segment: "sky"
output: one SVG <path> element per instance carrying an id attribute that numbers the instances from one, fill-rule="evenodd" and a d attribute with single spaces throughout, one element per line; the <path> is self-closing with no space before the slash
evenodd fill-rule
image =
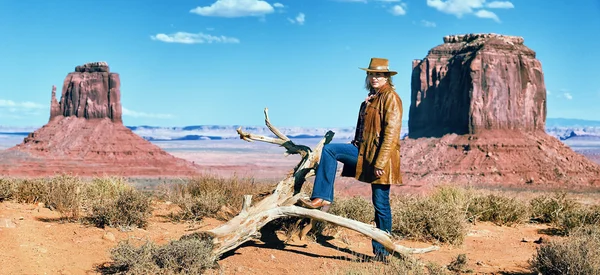
<path id="1" fill-rule="evenodd" d="M 600 120 L 600 85 L 597 81 L 600 69 L 600 0 L 525 0 L 503 1 L 477 0 L 134 0 L 77 1 L 73 0 L 46 0 L 42 1 L 0 0 L 0 73 L 2 81 L 0 92 L 0 126 L 43 126 L 48 120 L 52 85 L 56 85 L 59 96 L 65 78 L 77 65 L 97 61 L 107 61 L 111 71 L 120 74 L 124 125 L 132 126 L 241 125 L 264 125 L 263 108 L 268 108 L 271 121 L 275 126 L 322 127 L 351 127 L 355 125 L 359 105 L 367 93 L 363 88 L 365 73 L 358 67 L 367 67 L 371 57 L 389 58 L 391 69 L 399 72 L 393 79 L 404 108 L 403 120 L 407 120 L 410 103 L 410 82 L 413 59 L 424 59 L 430 49 L 443 43 L 443 37 L 450 34 L 489 33 L 522 36 L 526 45 L 535 51 L 542 65 L 548 96 L 548 117 Z"/>

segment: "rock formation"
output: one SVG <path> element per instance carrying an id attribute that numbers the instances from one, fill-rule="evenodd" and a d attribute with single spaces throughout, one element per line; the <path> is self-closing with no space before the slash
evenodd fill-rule
<path id="1" fill-rule="evenodd" d="M 525 46 L 523 38 L 492 34 L 468 34 L 444 37 L 444 43 L 431 49 L 425 59 L 413 61 L 412 88 L 409 115 L 409 135 L 402 143 L 402 167 L 405 181 L 414 184 L 436 184 L 441 183 L 518 185 L 523 184 L 549 186 L 575 185 L 580 186 L 600 186 L 600 166 L 575 152 L 555 138 L 546 134 L 544 130 L 546 115 L 546 93 L 541 64 L 535 57 L 535 52 Z"/>
<path id="2" fill-rule="evenodd" d="M 100 61 L 79 66 L 65 78 L 60 101 L 56 100 L 56 86 L 52 87 L 52 93 L 49 122 L 45 125 L 27 136 L 22 143 L 0 153 L 0 174 L 5 175 L 40 176 L 53 175 L 57 173 L 71 173 L 83 176 L 117 175 L 124 176 L 183 176 L 199 174 L 199 167 L 188 161 L 172 156 L 157 146 L 142 138 L 123 125 L 121 117 L 122 111 L 120 99 L 120 80 L 118 74 L 110 72 L 108 64 Z"/>
<path id="3" fill-rule="evenodd" d="M 444 43 L 430 50 L 425 59 L 413 61 L 413 68 L 411 90 L 411 103 L 409 117 L 409 134 L 411 138 L 426 137 L 440 137 L 448 133 L 465 134 L 474 134 L 483 130 L 512 129 L 529 132 L 543 130 L 546 116 L 546 92 L 541 64 L 536 58 L 535 52 L 524 45 L 524 38 L 491 34 L 468 34 L 444 36 Z"/>
<path id="4" fill-rule="evenodd" d="M 60 103 L 56 99 L 54 86 L 51 101 L 51 111 L 50 120 L 59 116 L 74 116 L 88 119 L 105 118 L 109 118 L 113 122 L 122 123 L 122 114 L 120 102 L 120 81 L 118 73 L 110 73 L 108 64 L 104 62 L 94 62 L 75 67 L 75 72 L 69 73 L 64 81 Z"/>

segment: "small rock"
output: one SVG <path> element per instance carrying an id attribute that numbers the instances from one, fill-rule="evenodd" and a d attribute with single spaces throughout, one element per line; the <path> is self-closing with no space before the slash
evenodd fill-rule
<path id="1" fill-rule="evenodd" d="M 271 254 L 270 256 L 273 261 L 275 258 L 275 256 Z"/>
<path id="2" fill-rule="evenodd" d="M 105 240 L 112 241 L 113 243 L 116 239 L 113 233 L 111 232 L 106 232 L 103 236 L 102 238 Z"/>
<path id="3" fill-rule="evenodd" d="M 540 244 L 544 241 L 542 237 L 541 236 L 538 240 L 534 241 L 535 242 L 533 243 Z"/>
<path id="4" fill-rule="evenodd" d="M 24 220 L 24 217 L 19 217 L 19 220 Z"/>
<path id="5" fill-rule="evenodd" d="M 526 239 L 524 238 L 520 241 L 523 242 L 530 242 Z"/>
<path id="6" fill-rule="evenodd" d="M 16 225 L 11 219 L 5 218 L 0 218 L 0 227 L 7 228 L 15 228 L 16 226 Z"/>

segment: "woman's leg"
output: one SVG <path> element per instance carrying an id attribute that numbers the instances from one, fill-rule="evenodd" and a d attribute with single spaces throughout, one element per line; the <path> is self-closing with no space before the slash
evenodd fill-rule
<path id="1" fill-rule="evenodd" d="M 392 216 L 389 198 L 390 189 L 390 185 L 376 184 L 371 184 L 372 190 L 372 201 L 374 206 L 375 212 L 375 222 L 377 228 L 387 232 L 391 232 L 392 224 Z M 373 240 L 372 243 L 373 248 L 373 252 L 376 257 L 384 257 L 390 254 L 380 243 Z"/>
<path id="2" fill-rule="evenodd" d="M 334 184 L 337 168 L 337 162 L 339 161 L 347 165 L 356 166 L 358 155 L 358 148 L 351 144 L 346 144 L 335 143 L 331 144 L 324 145 L 321 155 L 320 161 L 315 173 L 315 178 L 313 190 L 311 197 L 311 199 L 320 198 L 327 201 L 332 202 L 334 194 Z"/>

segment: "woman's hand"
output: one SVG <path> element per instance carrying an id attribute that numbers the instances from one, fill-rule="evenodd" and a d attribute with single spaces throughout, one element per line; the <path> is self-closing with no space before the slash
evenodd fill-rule
<path id="1" fill-rule="evenodd" d="M 374 172 L 375 174 L 375 176 L 380 177 L 384 174 L 384 170 L 383 169 L 375 168 Z"/>

